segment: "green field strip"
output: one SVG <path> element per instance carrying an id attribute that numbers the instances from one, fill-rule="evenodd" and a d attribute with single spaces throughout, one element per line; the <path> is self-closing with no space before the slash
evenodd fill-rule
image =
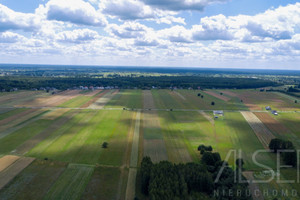
<path id="1" fill-rule="evenodd" d="M 74 165 L 70 164 L 68 167 L 53 185 L 43 199 L 46 200 L 76 200 L 80 199 L 93 173 L 94 169 L 93 167 Z"/>
<path id="2" fill-rule="evenodd" d="M 264 149 L 262 145 L 249 125 L 240 113 L 226 112 L 225 115 L 224 120 L 216 120 L 216 126 L 226 126 L 225 130 L 217 131 L 218 138 L 224 139 L 224 141 L 219 141 L 218 144 L 226 143 L 224 144 L 232 143 L 232 145 L 222 145 L 217 147 L 218 152 L 227 152 L 231 149 L 242 150 L 242 154 L 245 165 L 244 167 L 249 170 L 256 170 L 261 168 L 254 164 L 252 160 L 252 156 L 255 151 Z M 276 163 L 270 155 L 269 153 L 262 153 L 257 155 L 256 160 L 260 163 L 264 164 L 271 167 L 275 167 Z M 231 160 L 231 165 L 236 161 Z M 222 124 L 225 122 L 227 124 Z M 220 154 L 223 156 L 227 156 Z"/>
<path id="3" fill-rule="evenodd" d="M 173 108 L 182 109 L 185 108 L 181 106 L 184 106 L 181 104 L 168 93 L 169 90 L 151 90 L 153 97 L 155 105 L 156 108 L 161 109 L 169 109 Z"/>
<path id="4" fill-rule="evenodd" d="M 134 108 L 139 109 L 137 108 L 142 108 L 142 91 L 140 90 L 120 90 L 120 92 L 115 95 L 109 100 L 105 106 L 105 108 L 124 108 L 122 107 L 130 108 Z"/>
<path id="5" fill-rule="evenodd" d="M 82 122 L 85 118 L 87 114 L 86 111 L 81 111 L 83 112 L 75 111 L 76 115 L 75 115 L 66 123 L 57 130 L 53 132 L 50 136 L 42 141 L 32 149 L 25 155 L 27 155 L 35 157 L 44 158 L 50 155 L 52 155 L 60 152 L 57 150 L 55 150 L 55 145 L 52 144 L 56 142 L 57 142 L 64 133 L 70 133 L 74 130 L 76 133 L 76 129 L 78 129 L 77 124 Z M 47 152 L 47 149 L 51 147 L 49 146 L 54 146 L 53 151 L 49 151 L 50 153 Z"/>
<path id="6" fill-rule="evenodd" d="M 78 111 L 72 110 L 67 112 L 62 115 L 57 117 L 56 119 L 52 120 L 52 123 L 41 132 L 25 142 L 21 145 L 16 148 L 15 153 L 18 154 L 22 154 L 22 155 L 26 153 L 35 146 L 43 140 L 47 138 L 54 132 L 70 120 Z"/>
<path id="7" fill-rule="evenodd" d="M 294 103 L 296 101 L 294 100 L 300 101 L 300 99 L 297 97 L 292 96 L 284 93 L 278 92 L 272 92 L 287 99 Z"/>
<path id="8" fill-rule="evenodd" d="M 141 112 L 138 112 L 136 115 L 136 119 L 135 123 L 133 136 L 132 143 L 132 147 L 130 157 L 130 167 L 137 167 L 138 162 L 138 158 L 139 142 L 140 128 L 140 124 Z"/>
<path id="9" fill-rule="evenodd" d="M 24 124 L 25 126 L 19 129 L 12 133 L 8 134 L 4 137 L 0 139 L 0 153 L 8 153 L 12 151 L 27 140 L 33 137 L 41 132 L 49 126 L 52 122 L 51 120 L 39 119 L 32 122 L 33 121 L 27 121 L 30 123 L 26 123 Z"/>
<path id="10" fill-rule="evenodd" d="M 199 109 L 209 110 L 213 110 L 213 109 L 217 110 L 224 109 L 229 110 L 231 109 L 236 110 L 236 108 L 229 103 L 219 99 L 215 97 L 205 93 L 202 91 L 183 90 L 179 90 L 178 92 L 185 97 L 188 102 L 195 107 Z M 199 93 L 204 96 L 204 98 L 198 97 L 198 93 Z M 212 107 L 211 102 L 215 102 L 215 105 L 213 106 Z"/>
<path id="11" fill-rule="evenodd" d="M 119 183 L 121 174 L 121 170 L 119 168 L 105 167 L 96 167 L 92 176 L 81 198 L 83 200 L 89 199 L 110 200 L 114 200 L 123 199 L 123 197 L 119 198 L 118 199 L 119 193 Z"/>
<path id="12" fill-rule="evenodd" d="M 160 120 L 161 120 L 162 132 L 164 137 L 162 138 L 164 139 L 168 155 L 169 161 L 176 163 L 181 163 L 192 162 L 193 152 L 191 156 L 188 147 L 189 149 L 185 136 L 184 132 L 181 131 L 183 130 L 178 129 L 173 125 L 177 123 L 180 122 L 176 120 L 176 115 L 180 114 L 176 112 L 159 112 Z"/>
<path id="13" fill-rule="evenodd" d="M 110 125 L 109 122 L 110 120 L 105 118 L 103 123 L 100 129 L 103 129 L 96 134 L 91 136 L 88 141 L 88 144 L 92 144 L 94 148 L 97 153 L 99 152 L 97 163 L 102 164 L 109 165 L 120 166 L 124 164 L 124 158 L 126 151 L 128 140 L 128 136 L 130 129 L 131 125 L 133 122 L 133 116 L 134 112 L 126 111 L 119 111 L 114 114 L 115 121 L 114 123 L 110 122 Z M 105 139 L 109 143 L 109 147 L 106 149 L 102 149 L 97 148 L 97 145 L 100 146 Z M 95 143 L 96 137 L 98 137 L 101 136 L 101 140 Z M 105 133 L 105 130 L 110 131 L 110 134 Z M 109 125 L 106 125 L 107 122 Z"/>
<path id="14" fill-rule="evenodd" d="M 18 200 L 24 199 L 37 200 L 42 199 L 46 194 L 50 188 L 65 169 L 67 164 L 48 161 L 35 160 L 35 161 L 14 178 L 13 180 L 0 191 L 0 200 Z"/>
<path id="15" fill-rule="evenodd" d="M 94 97 L 92 96 L 78 96 L 76 97 L 71 99 L 59 105 L 58 107 L 73 108 L 78 108 L 89 101 Z"/>
<path id="16" fill-rule="evenodd" d="M 37 150 L 42 150 L 44 151 L 39 151 L 38 156 L 42 158 L 43 158 L 47 157 L 51 159 L 65 161 L 70 160 L 65 157 L 66 152 L 67 154 L 67 149 L 72 146 L 73 138 L 84 129 L 89 126 L 89 122 L 94 115 L 95 115 L 96 111 L 93 111 L 83 110 L 78 114 L 76 115 L 67 123 L 64 126 L 42 142 L 35 148 L 31 151 L 29 153 L 30 156 L 34 151 L 37 152 Z M 43 145 L 43 143 L 46 143 L 46 149 L 39 145 Z"/>
<path id="17" fill-rule="evenodd" d="M 18 108 L 20 109 L 7 110 L 9 111 L 0 114 L 0 120 L 2 120 L 17 114 L 29 109 L 25 108 Z"/>

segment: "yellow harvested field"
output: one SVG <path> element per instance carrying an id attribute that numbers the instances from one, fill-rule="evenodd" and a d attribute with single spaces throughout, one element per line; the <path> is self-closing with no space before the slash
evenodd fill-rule
<path id="1" fill-rule="evenodd" d="M 52 110 L 53 111 L 47 113 L 40 118 L 42 119 L 53 120 L 61 116 L 70 110 L 71 109 L 64 108 L 60 108 L 62 109 L 58 109 Z"/>
<path id="2" fill-rule="evenodd" d="M 1 172 L 11 165 L 12 164 L 20 158 L 17 156 L 11 155 L 7 155 L 1 158 L 0 159 L 0 172 Z"/>
<path id="3" fill-rule="evenodd" d="M 0 173 L 0 190 L 7 184 L 24 169 L 29 165 L 36 159 L 34 158 L 22 157 L 24 158 L 20 158 L 15 162 L 7 168 L 1 172 Z"/>
<path id="4" fill-rule="evenodd" d="M 268 149 L 269 144 L 271 140 L 275 138 L 275 137 L 270 131 L 260 120 L 255 114 L 251 112 L 243 111 L 241 113 L 250 126 L 253 130 L 260 141 L 265 148 Z"/>
<path id="5" fill-rule="evenodd" d="M 103 97 L 101 94 L 100 98 L 98 98 L 95 102 L 88 106 L 88 108 L 95 109 L 103 109 L 104 106 L 120 91 L 118 90 L 114 90 L 116 91 L 110 91 L 104 94 Z"/>

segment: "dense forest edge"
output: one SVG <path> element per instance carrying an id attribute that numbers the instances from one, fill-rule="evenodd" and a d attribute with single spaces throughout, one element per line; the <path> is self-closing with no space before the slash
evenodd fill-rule
<path id="1" fill-rule="evenodd" d="M 199 87 L 207 89 L 212 88 L 244 89 L 257 88 L 271 86 L 279 86 L 280 84 L 269 80 L 265 80 L 253 78 L 235 78 L 213 77 L 184 76 L 165 76 L 151 77 L 153 76 L 145 77 L 125 77 L 103 78 L 58 78 L 44 77 L 8 76 L 0 77 L 0 90 L 9 90 L 13 88 L 16 88 L 24 90 L 29 90 L 35 88 L 48 87 L 55 88 L 60 90 L 73 88 L 81 86 L 112 86 L 125 89 L 130 88 L 148 89 L 153 87 L 162 88 L 178 87 L 179 88 L 191 88 L 196 89 Z"/>

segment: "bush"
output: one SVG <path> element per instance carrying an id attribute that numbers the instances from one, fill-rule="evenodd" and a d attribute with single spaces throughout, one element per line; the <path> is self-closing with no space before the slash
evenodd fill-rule
<path id="1" fill-rule="evenodd" d="M 106 142 L 105 141 L 102 145 L 102 148 L 107 148 L 108 147 L 108 143 Z"/>

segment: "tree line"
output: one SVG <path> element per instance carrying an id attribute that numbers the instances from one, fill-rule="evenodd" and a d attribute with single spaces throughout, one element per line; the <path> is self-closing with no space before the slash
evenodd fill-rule
<path id="1" fill-rule="evenodd" d="M 176 200 L 195 199 L 202 199 L 208 197 L 218 199 L 247 200 L 251 198 L 247 192 L 248 183 L 239 183 L 235 181 L 234 174 L 242 172 L 239 170 L 234 171 L 232 168 L 228 167 L 228 163 L 222 161 L 219 153 L 213 152 L 211 146 L 204 146 L 199 146 L 198 150 L 202 153 L 202 157 L 199 163 L 174 164 L 168 161 L 164 161 L 154 164 L 149 157 L 144 157 L 141 163 L 140 173 L 141 179 L 140 178 L 142 193 L 148 196 L 152 200 L 167 200 L 172 199 Z M 223 171 L 217 182 L 215 181 L 222 167 Z M 235 194 L 239 191 L 241 195 L 232 195 L 229 191 Z M 215 196 L 215 191 L 219 191 L 221 194 Z M 243 163 L 242 159 L 236 162 L 239 163 Z M 241 175 L 244 180 L 245 178 Z"/>
<path id="2" fill-rule="evenodd" d="M 234 78 L 212 77 L 186 76 L 162 76 L 154 77 L 150 76 L 144 77 L 143 76 L 137 77 L 122 77 L 100 78 L 88 78 L 78 77 L 74 78 L 70 77 L 63 78 L 53 77 L 40 77 L 18 76 L 4 76 L 0 78 L 0 89 L 3 90 L 3 89 L 8 90 L 13 88 L 24 89 L 28 89 L 44 87 L 51 87 L 59 89 L 66 89 L 81 86 L 117 86 L 120 88 L 134 88 L 147 89 L 153 86 L 160 88 L 168 88 L 172 86 L 175 87 L 190 88 L 197 89 L 198 87 L 205 88 L 236 88 L 238 89 L 257 88 L 269 86 L 277 86 L 278 84 L 274 82 L 267 80 L 247 78 Z"/>

